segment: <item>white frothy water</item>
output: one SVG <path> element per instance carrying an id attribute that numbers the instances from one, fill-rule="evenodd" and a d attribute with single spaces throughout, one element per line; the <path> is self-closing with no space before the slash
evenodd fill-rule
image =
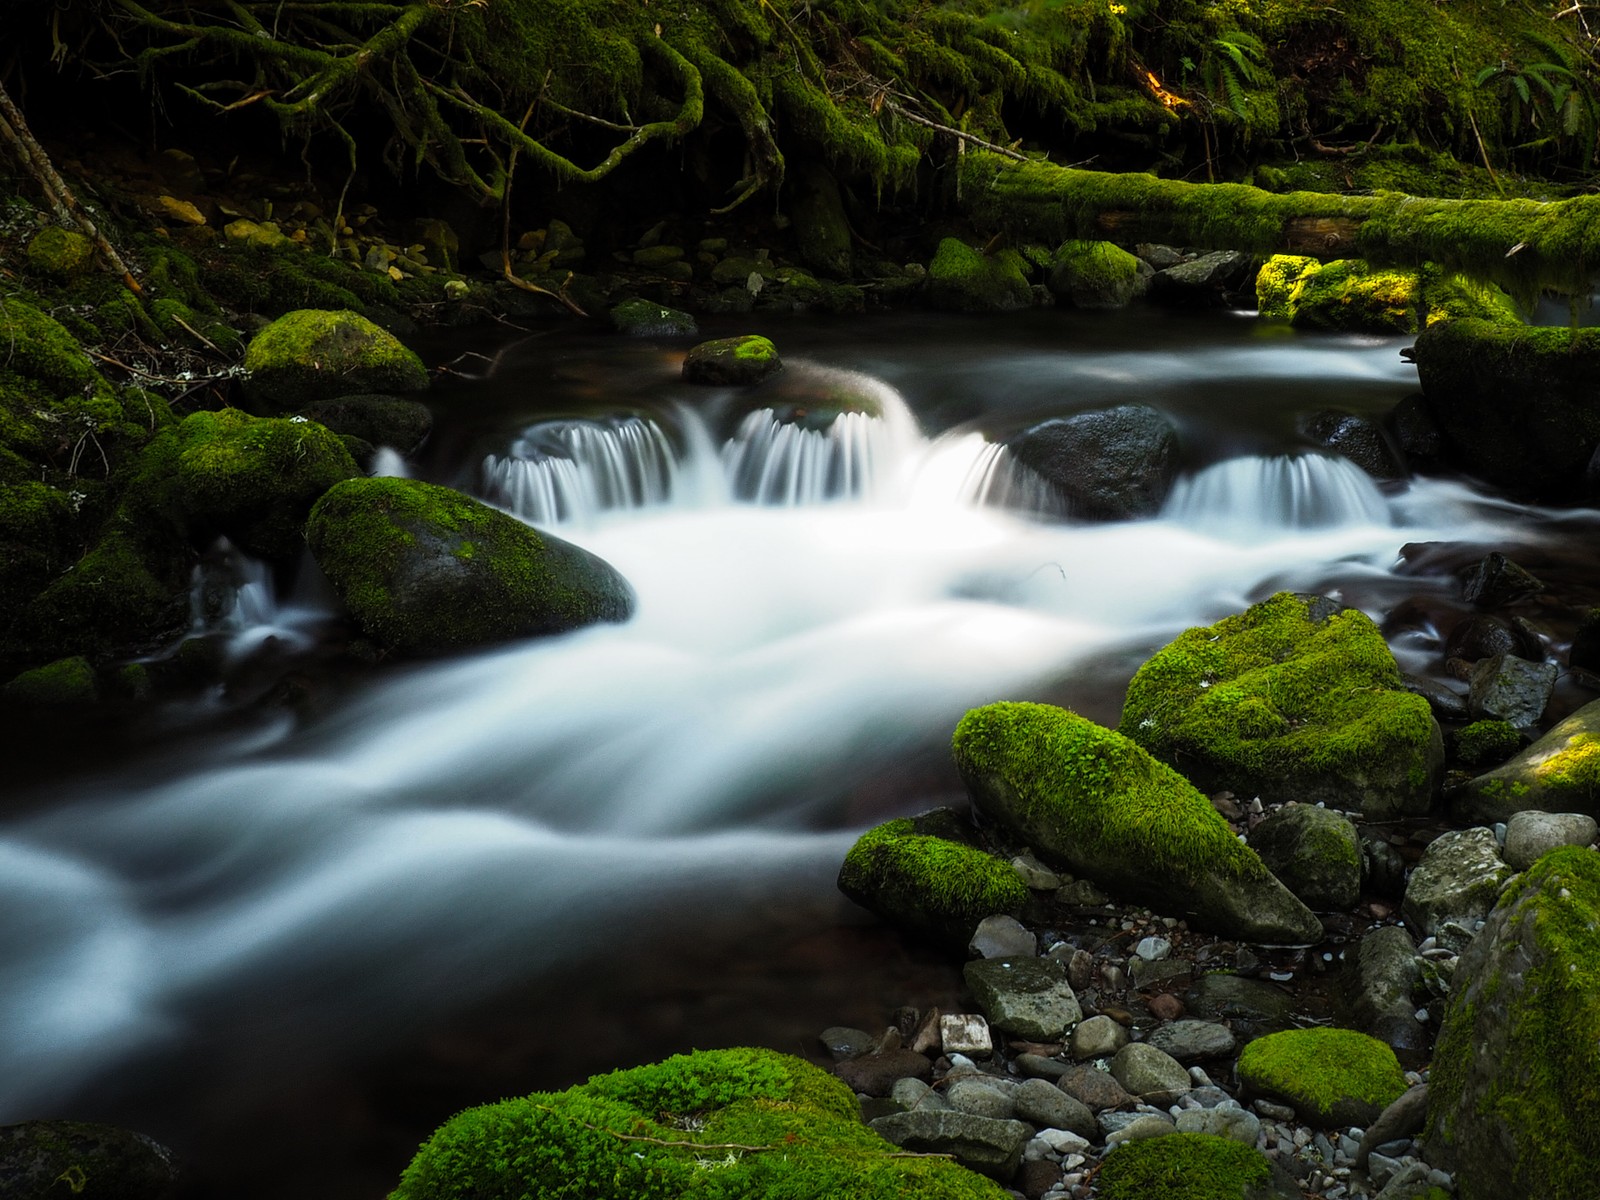
<path id="1" fill-rule="evenodd" d="M 202 761 L 175 782 L 102 788 L 0 829 L 0 1122 L 38 1115 L 120 1065 L 206 1032 L 271 1028 L 300 1043 L 378 1036 L 388 1021 L 451 1008 L 604 945 L 623 921 L 679 929 L 702 910 L 734 922 L 820 903 L 852 834 L 823 831 L 860 781 L 945 737 L 968 706 L 1036 694 L 1096 653 L 1146 645 L 1244 606 L 1263 583 L 1312 585 L 1336 561 L 1345 572 L 1385 571 L 1404 541 L 1493 535 L 1493 523 L 1463 489 L 1422 483 L 1393 503 L 1322 458 L 1226 464 L 1188 484 L 1161 519 L 1104 525 L 1054 525 L 1005 510 L 1018 498 L 994 481 L 999 453 L 975 434 L 922 438 L 901 399 L 879 384 L 882 418 L 861 418 L 825 442 L 774 438 L 763 424 L 718 450 L 700 422 L 684 418 L 675 439 L 640 419 L 548 430 L 485 473 L 491 495 L 517 512 L 550 511 L 633 583 L 639 599 L 634 620 L 391 673 L 330 721 L 237 761 Z M 271 605 L 250 617 L 244 584 L 234 610 L 250 629 L 273 624 Z M 512 462 L 553 465 L 539 483 Z"/>

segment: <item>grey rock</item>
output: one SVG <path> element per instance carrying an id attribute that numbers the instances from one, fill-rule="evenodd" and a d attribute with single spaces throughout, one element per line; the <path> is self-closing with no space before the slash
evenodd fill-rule
<path id="1" fill-rule="evenodd" d="M 1169 1116 L 1157 1114 L 1139 1114 L 1134 1120 L 1107 1134 L 1106 1139 L 1107 1151 L 1126 1142 L 1135 1141 L 1164 1136 L 1176 1132 L 1175 1122 Z"/>
<path id="2" fill-rule="evenodd" d="M 1203 1020 L 1186 1019 L 1169 1022 L 1152 1031 L 1147 1038 L 1147 1044 L 1165 1053 L 1181 1064 L 1232 1054 L 1237 1045 L 1237 1039 L 1225 1025 Z"/>
<path id="3" fill-rule="evenodd" d="M 114 1126 L 62 1120 L 35 1120 L 0 1127 L 0 1192 L 15 1200 L 51 1200 L 79 1194 L 86 1200 L 166 1200 L 175 1195 L 180 1175 L 171 1151 L 145 1135 Z M 80 1182 L 73 1188 L 74 1174 Z"/>
<path id="4" fill-rule="evenodd" d="M 1434 935 L 1445 921 L 1482 920 L 1493 906 L 1512 871 L 1499 856 L 1499 844 L 1492 830 L 1482 827 L 1446 833 L 1430 844 L 1411 874 L 1401 908 L 1406 921 L 1419 938 Z"/>
<path id="5" fill-rule="evenodd" d="M 1500 617 L 1481 613 L 1469 616 L 1456 624 L 1446 638 L 1445 654 L 1447 659 L 1461 659 L 1472 663 L 1501 654 L 1509 654 L 1533 661 L 1542 658 L 1542 649 L 1538 638 L 1525 627 Z"/>
<path id="6" fill-rule="evenodd" d="M 1054 1082 L 1059 1080 L 1069 1069 L 1068 1065 L 1056 1059 L 1030 1053 L 1022 1053 L 1017 1056 L 1014 1063 L 1020 1073 L 1025 1076 Z"/>
<path id="7" fill-rule="evenodd" d="M 1089 1064 L 1080 1064 L 1068 1069 L 1057 1082 L 1062 1091 L 1073 1097 L 1097 1114 L 1130 1106 L 1134 1103 L 1134 1097 L 1107 1071 Z"/>
<path id="8" fill-rule="evenodd" d="M 1243 1020 L 1256 1025 L 1278 1028 L 1287 1027 L 1294 1010 L 1294 998 L 1280 987 L 1268 982 L 1229 974 L 1208 974 L 1198 979 L 1187 995 L 1187 1004 L 1191 1013 L 1205 1018 Z"/>
<path id="9" fill-rule="evenodd" d="M 1500 552 L 1492 552 L 1472 567 L 1463 578 L 1462 595 L 1467 602 L 1484 609 L 1500 607 L 1543 591 L 1544 583 Z"/>
<path id="10" fill-rule="evenodd" d="M 949 1014 L 939 1017 L 940 1047 L 945 1054 L 961 1054 L 976 1058 L 988 1058 L 993 1052 L 993 1041 L 987 1023 L 982 1016 L 975 1014 Z"/>
<path id="11" fill-rule="evenodd" d="M 896 1102 L 906 1111 L 921 1109 L 936 1110 L 945 1110 L 951 1107 L 945 1097 L 921 1080 L 913 1078 L 902 1078 L 895 1083 L 890 1092 L 890 1098 Z"/>
<path id="12" fill-rule="evenodd" d="M 1583 813 L 1550 813 L 1535 811 L 1523 811 L 1512 815 L 1507 823 L 1503 856 L 1508 865 L 1517 870 L 1525 870 L 1546 852 L 1559 846 L 1588 846 L 1594 841 L 1600 829 L 1593 817 Z"/>
<path id="13" fill-rule="evenodd" d="M 1399 901 L 1404 895 L 1407 868 L 1404 856 L 1380 834 L 1364 834 L 1361 839 L 1363 889 L 1377 896 Z"/>
<path id="14" fill-rule="evenodd" d="M 1368 417 L 1340 410 L 1324 410 L 1312 415 L 1305 423 L 1304 432 L 1326 449 L 1352 462 L 1373 478 L 1383 481 L 1404 480 L 1408 474 L 1402 458 L 1391 444 L 1379 423 Z"/>
<path id="15" fill-rule="evenodd" d="M 1341 910 L 1353 907 L 1360 895 L 1362 864 L 1359 839 L 1354 824 L 1338 813 L 1312 805 L 1291 803 L 1271 814 L 1250 831 L 1249 842 L 1269 868 L 1291 892 L 1313 909 Z"/>
<path id="16" fill-rule="evenodd" d="M 969 955 L 982 958 L 1027 957 L 1036 955 L 1038 948 L 1036 935 L 1011 916 L 995 915 L 985 918 L 979 923 L 968 946 Z"/>
<path id="17" fill-rule="evenodd" d="M 1413 1162 L 1401 1168 L 1375 1196 L 1373 1200 L 1416 1200 L 1428 1187 L 1429 1169 L 1425 1163 Z"/>
<path id="18" fill-rule="evenodd" d="M 1024 853 L 1013 858 L 1010 863 L 1028 886 L 1033 889 L 1043 891 L 1055 891 L 1062 883 L 1060 876 L 1030 853 Z"/>
<path id="19" fill-rule="evenodd" d="M 877 1097 L 888 1097 L 896 1083 L 903 1078 L 927 1079 L 931 1074 L 932 1065 L 924 1055 L 904 1048 L 886 1052 L 877 1052 L 836 1064 L 833 1072 L 855 1092 Z"/>
<path id="20" fill-rule="evenodd" d="M 1039 1041 L 1056 1041 L 1083 1018 L 1082 1010 L 1059 961 L 1046 958 L 998 958 L 968 962 L 963 977 L 992 1026 L 1021 1037 Z"/>
<path id="21" fill-rule="evenodd" d="M 1354 957 L 1353 969 L 1348 974 L 1347 999 L 1356 1022 L 1362 1030 L 1397 1049 L 1426 1050 L 1429 1043 L 1428 1030 L 1415 1016 L 1416 1005 L 1411 997 L 1422 976 L 1412 938 L 1403 927 L 1396 925 L 1371 929 L 1362 938 Z"/>
<path id="22" fill-rule="evenodd" d="M 1555 664 L 1546 662 L 1535 663 L 1509 654 L 1500 654 L 1479 661 L 1473 670 L 1470 682 L 1469 711 L 1475 719 L 1500 719 L 1518 727 L 1536 725 L 1547 706 L 1559 672 Z"/>
<path id="23" fill-rule="evenodd" d="M 1187 1110 L 1177 1115 L 1176 1126 L 1178 1132 L 1193 1132 L 1228 1138 L 1250 1146 L 1256 1146 L 1262 1123 L 1257 1115 L 1234 1105 Z"/>
<path id="24" fill-rule="evenodd" d="M 957 1080 L 946 1088 L 945 1097 L 952 1109 L 974 1115 L 1003 1120 L 1012 1119 L 1016 1114 L 1016 1104 L 1012 1097 L 981 1079 L 969 1077 Z"/>
<path id="25" fill-rule="evenodd" d="M 1129 978 L 1135 989 L 1141 990 L 1177 980 L 1186 981 L 1193 973 L 1193 964 L 1183 959 L 1166 959 L 1151 961 L 1135 956 L 1129 960 Z"/>
<path id="26" fill-rule="evenodd" d="M 1189 258 L 1181 250 L 1168 245 L 1148 243 L 1140 243 L 1135 246 L 1135 254 L 1155 270 L 1162 270 L 1185 263 Z"/>
<path id="27" fill-rule="evenodd" d="M 1142 1043 L 1130 1043 L 1117 1052 L 1110 1064 L 1111 1073 L 1128 1092 L 1147 1102 L 1166 1105 L 1190 1090 L 1191 1081 L 1186 1070 L 1171 1056 L 1155 1047 Z"/>
<path id="28" fill-rule="evenodd" d="M 644 300 L 636 298 L 624 301 L 611 309 L 609 315 L 615 329 L 626 336 L 639 337 L 693 335 L 699 331 L 693 315 Z"/>
<path id="29" fill-rule="evenodd" d="M 1365 1168 L 1369 1157 L 1397 1138 L 1408 1138 L 1422 1130 L 1425 1125 L 1429 1086 L 1425 1083 L 1414 1086 L 1390 1104 L 1366 1130 L 1354 1159 L 1356 1168 Z"/>
<path id="30" fill-rule="evenodd" d="M 820 1039 L 832 1058 L 837 1062 L 857 1057 L 875 1050 L 878 1045 L 878 1038 L 865 1031 L 849 1027 L 830 1027 L 822 1032 Z"/>
<path id="31" fill-rule="evenodd" d="M 1095 1118 L 1087 1106 L 1058 1087 L 1042 1079 L 1032 1079 L 1024 1082 L 1017 1090 L 1015 1101 L 1015 1112 L 1017 1117 L 1043 1129 L 1065 1130 L 1084 1138 L 1092 1138 L 1096 1131 Z"/>
<path id="32" fill-rule="evenodd" d="M 1073 1029 L 1069 1042 L 1069 1051 L 1075 1059 L 1084 1059 L 1109 1057 L 1117 1053 L 1130 1039 L 1126 1029 L 1110 1017 L 1102 1014 L 1084 1020 Z"/>
<path id="33" fill-rule="evenodd" d="M 1600 771 L 1574 769 L 1584 762 L 1584 749 L 1600 735 L 1600 700 L 1580 708 L 1507 763 L 1468 782 L 1452 805 L 1452 816 L 1459 821 L 1490 823 L 1507 820 L 1519 811 L 1578 812 L 1600 817 Z M 1566 763 L 1570 769 L 1551 769 Z"/>
<path id="34" fill-rule="evenodd" d="M 1402 674 L 1402 688 L 1427 700 L 1435 716 L 1451 720 L 1467 720 L 1469 715 L 1466 696 L 1436 681 L 1409 674 Z"/>
<path id="35" fill-rule="evenodd" d="M 1160 411 L 1144 405 L 1122 405 L 1115 408 L 1085 412 L 1036 424 L 1007 443 L 1016 459 L 1053 485 L 1071 515 L 1092 520 L 1123 520 L 1156 515 L 1176 477 L 1179 447 L 1176 426 Z"/>
<path id="36" fill-rule="evenodd" d="M 871 1128 L 888 1141 L 908 1151 L 953 1155 L 960 1164 L 1002 1182 L 1008 1182 L 1016 1172 L 1024 1148 L 1032 1134 L 1028 1126 L 1018 1121 L 992 1119 L 954 1111 L 914 1111 L 882 1117 L 869 1123 Z"/>
<path id="37" fill-rule="evenodd" d="M 1236 251 L 1218 251 L 1203 255 L 1191 261 L 1158 270 L 1151 281 L 1151 297 L 1163 303 L 1182 306 L 1221 306 L 1229 302 L 1230 294 L 1240 289 L 1245 284 L 1250 264 L 1249 256 Z"/>
<path id="38" fill-rule="evenodd" d="M 1172 948 L 1171 943 L 1166 939 L 1153 936 L 1147 936 L 1139 941 L 1134 949 L 1134 953 L 1141 958 L 1151 962 L 1163 960 L 1170 956 Z"/>

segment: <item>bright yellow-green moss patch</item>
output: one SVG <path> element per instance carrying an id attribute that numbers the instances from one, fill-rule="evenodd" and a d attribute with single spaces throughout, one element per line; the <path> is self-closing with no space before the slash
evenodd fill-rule
<path id="1" fill-rule="evenodd" d="M 1263 317 L 1289 320 L 1293 324 L 1315 328 L 1407 333 L 1417 331 L 1421 298 L 1421 281 L 1417 272 L 1403 269 L 1377 270 L 1358 260 L 1339 260 L 1325 263 L 1299 256 L 1273 256 L 1263 267 L 1257 278 L 1258 305 Z"/>
<path id="2" fill-rule="evenodd" d="M 561 1093 L 540 1093 L 468 1110 L 451 1119 L 420 1148 L 389 1200 L 720 1200 L 844 1198 L 851 1200 L 1004 1200 L 999 1186 L 942 1158 L 899 1157 L 898 1150 L 861 1124 L 854 1095 L 838 1079 L 800 1060 L 763 1049 L 730 1049 L 680 1055 L 655 1065 L 601 1075 Z"/>
<path id="3" fill-rule="evenodd" d="M 1350 1029 L 1310 1028 L 1284 1031 L 1255 1039 L 1247 1045 L 1236 1064 L 1241 1084 L 1258 1092 L 1279 1096 L 1293 1105 L 1302 1118 L 1323 1125 L 1366 1124 L 1408 1089 L 1406 1078 L 1393 1050 L 1381 1041 Z M 1357 1118 L 1365 1110 L 1366 1120 Z"/>
<path id="4" fill-rule="evenodd" d="M 41 231 L 30 240 L 26 252 L 29 267 L 35 271 L 60 279 L 69 279 L 81 273 L 91 265 L 94 254 L 94 247 L 90 239 L 82 234 L 55 226 L 51 226 Z"/>
<path id="5" fill-rule="evenodd" d="M 1005 248 L 988 255 L 955 238 L 944 238 L 929 269 L 929 300 L 937 307 L 950 311 L 973 313 L 1012 311 L 1029 307 L 1033 303 L 1031 288 L 1026 276 L 1026 263 L 1016 251 Z"/>
<path id="6" fill-rule="evenodd" d="M 1272 1177 L 1271 1164 L 1257 1149 L 1227 1138 L 1198 1133 L 1180 1133 L 1125 1142 L 1108 1154 L 1097 1177 L 1098 1194 L 1105 1200 L 1243 1200 Z"/>
<path id="7" fill-rule="evenodd" d="M 417 355 L 372 322 L 354 312 L 304 309 L 284 314 L 252 339 L 243 361 L 249 376 L 247 391 L 260 404 L 293 409 L 320 400 L 350 394 L 424 391 L 429 385 L 429 375 Z"/>

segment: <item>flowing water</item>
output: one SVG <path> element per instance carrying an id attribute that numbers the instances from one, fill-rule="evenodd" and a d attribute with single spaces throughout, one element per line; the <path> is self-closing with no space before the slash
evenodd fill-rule
<path id="1" fill-rule="evenodd" d="M 789 368 L 754 394 L 687 387 L 675 378 L 681 349 L 559 333 L 503 349 L 492 371 L 439 397 L 440 427 L 423 462 L 382 466 L 454 483 L 606 557 L 635 586 L 634 620 L 437 662 L 380 668 L 299 718 L 270 707 L 222 724 L 226 700 L 204 696 L 168 724 L 170 747 L 41 788 L 0 824 L 0 1119 L 69 1114 L 143 1127 L 194 1161 L 195 1195 L 380 1196 L 420 1137 L 457 1107 L 698 1046 L 754 1042 L 805 1053 L 808 1034 L 839 1021 L 877 1026 L 895 1004 L 954 1001 L 953 970 L 883 934 L 836 896 L 832 878 L 855 833 L 877 819 L 961 799 L 944 747 L 963 710 L 999 698 L 1053 698 L 1113 724 L 1128 675 L 1163 640 L 1282 588 L 1330 592 L 1381 617 L 1402 600 L 1449 609 L 1448 570 L 1408 566 L 1401 547 L 1429 541 L 1534 548 L 1592 530 L 1591 513 L 1561 518 L 1489 499 L 1452 480 L 1420 480 L 1386 494 L 1355 468 L 1299 443 L 1297 421 L 1321 406 L 1380 413 L 1416 386 L 1395 339 L 1266 335 L 1237 315 L 1121 317 L 1045 312 L 1003 324 L 926 318 L 771 327 Z M 1040 418 L 1132 400 L 1162 407 L 1181 428 L 1185 473 L 1159 519 L 1113 524 L 1067 524 L 1048 488 L 993 439 Z M 197 578 L 194 635 L 223 640 L 228 662 L 293 664 L 330 639 L 338 618 L 312 570 L 278 582 L 222 545 Z M 1409 667 L 1436 659 L 1439 629 L 1419 619 L 1396 635 Z"/>

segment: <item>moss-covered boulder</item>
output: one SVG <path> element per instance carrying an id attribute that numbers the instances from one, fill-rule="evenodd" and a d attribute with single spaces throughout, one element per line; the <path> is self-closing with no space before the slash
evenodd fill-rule
<path id="1" fill-rule="evenodd" d="M 427 390 L 430 375 L 418 356 L 393 336 L 366 318 L 348 310 L 301 309 L 284 314 L 258 333 L 250 342 L 244 358 L 247 397 L 267 411 L 294 410 L 319 400 L 361 393 L 407 393 Z"/>
<path id="2" fill-rule="evenodd" d="M 969 711 L 957 727 L 953 742 L 955 761 L 977 807 L 986 817 L 1028 844 L 1039 857 L 1114 892 L 1152 905 L 1165 914 L 1184 914 L 1227 935 L 1256 941 L 1304 943 L 1321 939 L 1321 925 L 1305 905 L 1290 894 L 1187 780 L 1127 739 L 1065 709 L 1040 704 L 1000 703 Z"/>
<path id="3" fill-rule="evenodd" d="M 176 1194 L 179 1174 L 172 1152 L 145 1135 L 112 1126 L 64 1120 L 38 1120 L 0 1127 L 0 1192 L 9 1200 L 52 1200 L 69 1195 L 84 1200 L 167 1200 Z"/>
<path id="4" fill-rule="evenodd" d="M 387 395 L 349 395 L 315 403 L 304 409 L 302 415 L 344 437 L 353 437 L 374 447 L 388 446 L 407 456 L 418 450 L 431 432 L 433 423 L 431 409 L 420 401 Z"/>
<path id="5" fill-rule="evenodd" d="M 1107 1155 L 1096 1178 L 1097 1194 L 1104 1200 L 1294 1200 L 1302 1193 L 1289 1175 L 1255 1148 L 1229 1138 L 1201 1133 L 1177 1133 L 1125 1142 Z"/>
<path id="6" fill-rule="evenodd" d="M 947 945 L 963 947 L 980 921 L 993 914 L 1019 914 L 1028 899 L 1028 889 L 1011 864 L 974 846 L 917 831 L 912 819 L 897 819 L 863 833 L 847 854 L 838 877 L 838 886 L 850 899 L 907 931 Z"/>
<path id="7" fill-rule="evenodd" d="M 1078 308 L 1103 309 L 1123 307 L 1144 293 L 1148 285 L 1148 276 L 1141 271 L 1141 262 L 1137 257 L 1109 242 L 1075 240 L 1064 243 L 1058 250 L 1049 273 L 1047 285 L 1052 294 Z"/>
<path id="8" fill-rule="evenodd" d="M 609 315 L 614 329 L 623 335 L 636 337 L 689 336 L 698 332 L 698 325 L 691 314 L 639 298 L 630 298 L 611 308 Z"/>
<path id="9" fill-rule="evenodd" d="M 363 631 L 381 645 L 408 655 L 437 654 L 510 639 L 561 633 L 599 621 L 625 621 L 633 611 L 633 593 L 627 582 L 607 563 L 583 549 L 544 533 L 450 488 L 402 478 L 349 479 L 328 491 L 313 508 L 305 532 L 312 554 Z"/>
<path id="10" fill-rule="evenodd" d="M 1292 1105 L 1303 1121 L 1326 1128 L 1368 1125 L 1409 1087 L 1392 1047 L 1370 1036 L 1352 1030 L 1333 1028 L 1306 1028 L 1268 1034 L 1249 1043 L 1239 1057 L 1236 1073 L 1246 1095 L 1273 1097 Z"/>
<path id="11" fill-rule="evenodd" d="M 59 280 L 70 280 L 86 272 L 92 265 L 95 251 L 93 242 L 84 234 L 53 226 L 42 230 L 29 241 L 26 251 L 27 262 L 30 269 L 40 274 Z"/>
<path id="12" fill-rule="evenodd" d="M 1119 730 L 1207 790 L 1226 789 L 1272 801 L 1323 802 L 1379 819 L 1419 814 L 1428 810 L 1443 768 L 1443 738 L 1424 698 L 1402 691 L 1399 670 L 1377 627 L 1362 613 L 1323 600 L 1280 593 L 1210 627 L 1189 629 L 1151 658 L 1130 681 Z"/>
<path id="13" fill-rule="evenodd" d="M 748 386 L 758 383 L 782 369 L 782 361 L 771 339 L 758 335 L 743 335 L 702 342 L 688 352 L 683 363 L 682 376 L 686 382 L 711 385 Z"/>
<path id="14" fill-rule="evenodd" d="M 1497 823 L 1520 811 L 1577 812 L 1600 818 L 1600 701 L 1594 701 L 1574 712 L 1525 749 L 1501 765 L 1468 781 L 1452 798 L 1452 815 L 1463 822 Z M 1504 747 L 1504 738 L 1496 746 Z"/>
<path id="15" fill-rule="evenodd" d="M 92 705 L 99 697 L 98 683 L 92 666 L 82 655 L 56 661 L 22 673 L 0 688 L 0 698 L 17 706 L 58 708 Z"/>
<path id="16" fill-rule="evenodd" d="M 1360 260 L 1337 260 L 1326 262 L 1295 256 L 1275 256 L 1267 261 L 1257 275 L 1256 287 L 1259 310 L 1264 317 L 1283 319 L 1303 327 L 1388 333 L 1415 333 L 1422 313 L 1422 279 L 1419 271 L 1403 268 L 1375 268 Z"/>
<path id="17" fill-rule="evenodd" d="M 1298 897 L 1314 910 L 1344 910 L 1354 905 L 1359 898 L 1362 868 L 1360 842 L 1355 826 L 1342 815 L 1313 805 L 1295 804 L 1278 809 L 1250 831 L 1249 843 L 1271 871 Z"/>
<path id="18" fill-rule="evenodd" d="M 1004 248 L 987 254 L 955 238 L 944 238 L 928 270 L 927 299 L 932 308 L 961 313 L 993 313 L 1014 311 L 1031 307 L 1033 303 L 1032 289 L 1027 277 L 1025 260 L 1014 250 Z"/>
<path id="19" fill-rule="evenodd" d="M 749 1197 L 850 1197 L 854 1200 L 1004 1200 L 1001 1187 L 943 1158 L 909 1157 L 862 1125 L 855 1097 L 841 1081 L 799 1059 L 762 1049 L 728 1049 L 679 1055 L 658 1064 L 600 1075 L 563 1092 L 536 1094 L 467 1110 L 448 1121 L 419 1150 L 388 1200 L 727 1200 Z"/>
<path id="20" fill-rule="evenodd" d="M 1523 733 L 1507 721 L 1488 719 L 1473 722 L 1465 727 L 1451 732 L 1446 738 L 1447 752 L 1454 765 L 1467 769 L 1476 769 L 1505 762 L 1525 745 Z"/>
<path id="21" fill-rule="evenodd" d="M 1430 1161 L 1454 1172 L 1462 1200 L 1539 1197 L 1543 1200 L 1589 1200 L 1600 1177 L 1600 856 L 1586 848 L 1564 847 L 1544 855 L 1509 888 L 1459 962 L 1432 1063 L 1426 1136 Z"/>

